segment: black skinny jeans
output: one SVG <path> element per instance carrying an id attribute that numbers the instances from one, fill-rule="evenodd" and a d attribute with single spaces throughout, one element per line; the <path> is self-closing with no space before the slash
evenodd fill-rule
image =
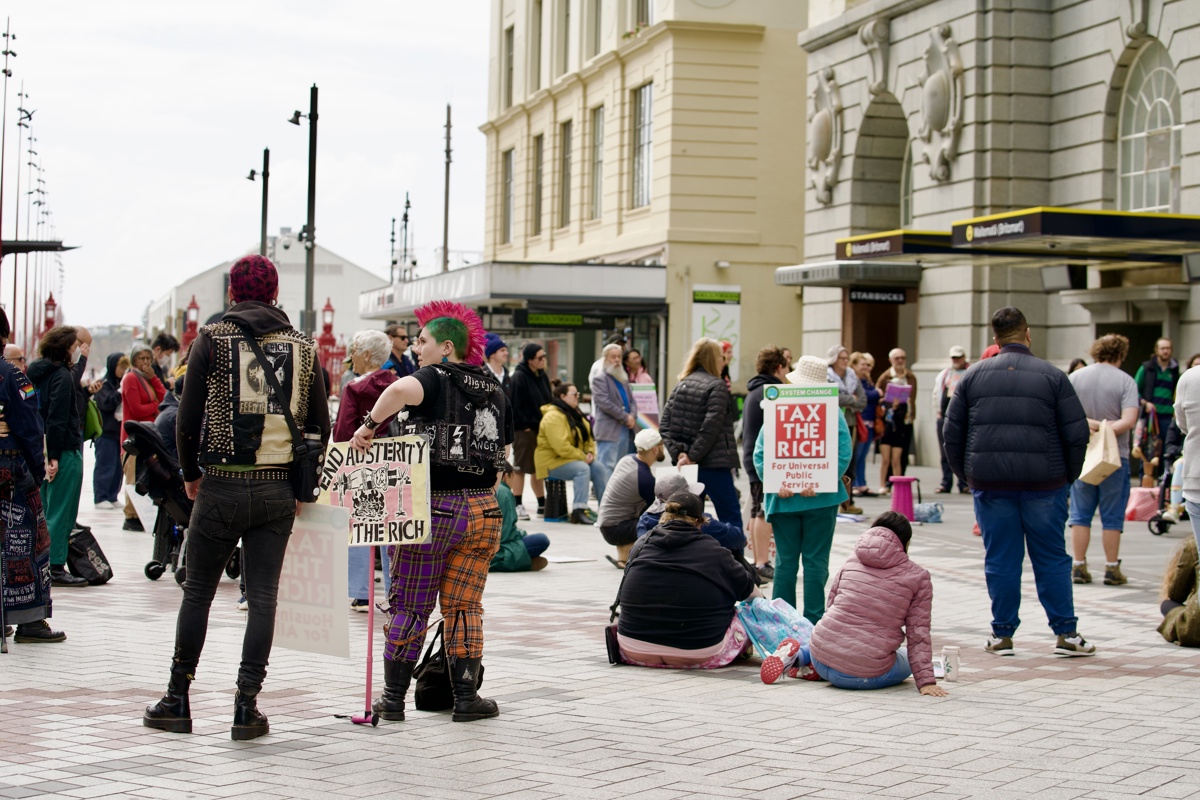
<path id="1" fill-rule="evenodd" d="M 288 481 L 205 476 L 192 511 L 186 544 L 186 580 L 177 625 L 174 668 L 194 675 L 205 642 L 210 607 L 225 566 L 240 539 L 243 545 L 241 563 L 248 604 L 248 615 L 237 685 L 244 694 L 257 694 L 264 680 L 274 634 L 278 588 L 284 556 L 295 517 L 294 495 Z"/>

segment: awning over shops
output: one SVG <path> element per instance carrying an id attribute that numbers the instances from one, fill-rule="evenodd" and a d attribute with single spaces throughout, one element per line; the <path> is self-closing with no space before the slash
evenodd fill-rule
<path id="1" fill-rule="evenodd" d="M 2 245 L 2 254 L 4 255 L 40 252 L 60 252 L 77 249 L 77 246 L 64 246 L 61 240 L 3 240 Z"/>
<path id="2" fill-rule="evenodd" d="M 958 250 L 1019 253 L 1039 258 L 1056 257 L 1060 261 L 1085 261 L 1091 266 L 1101 268 L 1122 268 L 1179 264 L 1183 255 L 1200 251 L 1200 216 L 1042 207 L 1036 207 L 966 220 L 952 224 L 953 247 Z"/>
<path id="3" fill-rule="evenodd" d="M 858 260 L 841 260 L 782 267 L 776 269 L 775 281 L 777 285 L 821 286 L 828 287 L 855 286 L 893 287 L 903 288 L 919 286 L 922 266 L 916 263 L 875 263 Z"/>
<path id="4" fill-rule="evenodd" d="M 378 319 L 402 319 L 410 316 L 416 308 L 434 299 L 450 299 L 475 307 L 506 307 L 544 313 L 564 313 L 598 315 L 659 313 L 666 308 L 666 270 L 663 266 L 508 262 L 487 262 L 362 293 L 360 297 L 360 314 L 364 317 Z"/>

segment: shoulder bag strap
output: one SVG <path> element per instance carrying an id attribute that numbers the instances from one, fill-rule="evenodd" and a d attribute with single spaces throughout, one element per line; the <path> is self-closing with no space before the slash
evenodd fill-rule
<path id="1" fill-rule="evenodd" d="M 293 436 L 293 442 L 296 447 L 303 446 L 303 435 L 297 426 L 290 409 L 290 396 L 284 391 L 279 383 L 271 366 L 256 338 L 243 326 L 239 323 L 234 323 L 240 328 L 247 342 L 262 368 L 265 380 L 280 401 L 283 414 Z"/>
<path id="2" fill-rule="evenodd" d="M 624 571 L 613 603 L 610 607 L 610 625 L 619 615 L 618 608 L 620 604 L 621 592 L 626 578 L 628 574 L 628 568 L 629 564 L 633 559 L 631 555 L 626 562 L 626 567 Z M 653 529 L 646 534 L 647 541 L 653 535 L 654 531 Z"/>

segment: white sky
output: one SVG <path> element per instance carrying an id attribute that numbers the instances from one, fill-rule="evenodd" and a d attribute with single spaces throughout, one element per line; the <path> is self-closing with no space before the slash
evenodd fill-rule
<path id="1" fill-rule="evenodd" d="M 180 280 L 258 246 L 262 183 L 245 180 L 250 168 L 261 169 L 263 147 L 271 148 L 268 232 L 303 226 L 306 213 L 308 124 L 288 125 L 293 110 L 308 111 L 310 85 L 319 85 L 316 241 L 368 270 L 387 275 L 391 217 L 401 218 L 406 189 L 413 204 L 409 229 L 426 263 L 442 239 L 445 104 L 454 105 L 450 250 L 482 250 L 485 140 L 478 127 L 486 118 L 488 3 L 483 0 L 256 0 L 195 2 L 138 0 L 8 0 L 2 11 L 10 16 L 16 57 L 9 62 L 7 147 L 2 229 L 4 239 L 13 238 L 16 165 L 21 164 L 22 197 L 28 187 L 24 140 L 17 156 L 17 94 L 24 79 L 51 210 L 59 237 L 81 248 L 62 255 L 66 280 L 61 299 L 66 322 L 86 325 L 139 324 L 146 305 Z M 0 267 L 0 299 L 11 304 L 13 256 L 5 256 Z M 25 237 L 26 208 L 22 202 L 19 239 Z"/>

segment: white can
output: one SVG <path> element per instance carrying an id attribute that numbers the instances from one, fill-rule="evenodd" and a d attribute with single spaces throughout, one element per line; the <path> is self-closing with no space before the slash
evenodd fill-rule
<path id="1" fill-rule="evenodd" d="M 956 682 L 958 678 L 960 663 L 959 647 L 955 646 L 943 646 L 942 657 L 944 665 L 945 678 L 947 681 Z"/>

